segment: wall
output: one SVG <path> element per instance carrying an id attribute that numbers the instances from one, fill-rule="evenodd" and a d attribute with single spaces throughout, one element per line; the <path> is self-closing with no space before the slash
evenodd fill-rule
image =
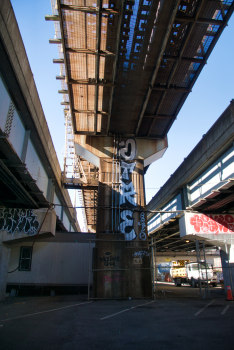
<path id="1" fill-rule="evenodd" d="M 89 267 L 89 243 L 68 243 L 36 242 L 33 247 L 31 271 L 19 271 L 17 270 L 13 273 L 8 275 L 8 284 L 14 283 L 21 284 L 36 284 L 45 285 L 49 284 L 54 285 L 88 285 Z M 11 255 L 9 267 L 9 271 L 14 269 L 19 265 L 20 249 L 21 246 L 29 246 L 32 244 L 27 242 L 11 246 Z M 91 243 L 91 245 L 90 252 L 95 245 Z M 92 273 L 90 280 L 92 284 Z M 90 266 L 92 266 L 92 260 L 91 262 Z M 90 254 L 91 258 L 92 259 L 92 254 Z"/>
<path id="2" fill-rule="evenodd" d="M 31 175 L 36 181 L 36 183 L 40 190 L 43 191 L 44 196 L 46 197 L 47 193 L 48 179 L 48 177 L 42 164 L 33 145 L 31 140 L 29 140 L 28 145 L 28 147 L 26 157 L 26 165 L 28 170 Z"/>
<path id="3" fill-rule="evenodd" d="M 56 207 L 54 208 L 57 216 L 58 216 L 61 221 L 62 213 L 62 207 L 60 206 L 61 204 L 56 194 L 57 193 L 54 193 L 54 197 L 53 202 L 55 204 L 59 204 L 58 206 L 54 206 Z"/>
<path id="4" fill-rule="evenodd" d="M 14 112 L 11 128 L 10 133 L 8 139 L 11 143 L 14 148 L 15 152 L 18 154 L 19 158 L 21 158 L 24 140 L 25 134 L 25 128 L 23 124 L 17 111 L 15 109 Z"/>
<path id="5" fill-rule="evenodd" d="M 7 115 L 10 104 L 10 97 L 4 85 L 3 81 L 0 75 L 0 127 L 4 132 L 6 121 Z"/>
<path id="6" fill-rule="evenodd" d="M 64 210 L 63 212 L 63 223 L 65 227 L 69 232 L 70 230 L 70 220 L 69 222 L 68 218 Z"/>

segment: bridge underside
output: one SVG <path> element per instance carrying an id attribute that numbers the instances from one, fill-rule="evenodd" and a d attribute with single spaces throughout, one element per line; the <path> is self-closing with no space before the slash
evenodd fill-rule
<path id="1" fill-rule="evenodd" d="M 60 75 L 56 78 L 61 80 L 63 99 L 66 113 L 70 114 L 75 143 L 80 143 L 80 136 L 111 136 L 118 135 L 123 138 L 131 137 L 158 140 L 164 140 L 171 127 L 215 45 L 233 12 L 234 6 L 233 1 L 196 0 L 186 1 L 144 1 L 98 0 L 95 4 L 91 1 L 64 1 L 53 2 L 52 9 L 54 15 L 45 18 L 54 21 L 56 36 L 50 43 L 57 43 L 59 48 L 59 58 L 53 61 L 60 64 Z M 91 197 L 93 192 L 84 187 L 84 204 L 87 214 L 89 200 L 85 200 L 86 194 Z M 80 157 L 81 168 L 86 166 L 87 159 Z M 82 170 L 76 176 L 82 178 Z"/>
<path id="2" fill-rule="evenodd" d="M 125 241 L 134 240 L 142 242 L 141 235 L 148 233 L 142 229 L 145 224 L 144 214 L 141 219 L 137 216 L 144 207 L 144 181 L 135 181 L 135 172 L 143 179 L 144 173 L 150 164 L 162 156 L 167 147 L 167 134 L 206 62 L 234 9 L 233 1 L 196 0 L 186 1 L 115 0 L 79 1 L 62 0 L 52 4 L 53 16 L 46 16 L 46 20 L 53 20 L 55 24 L 56 37 L 49 42 L 59 44 L 59 58 L 53 61 L 60 64 L 60 75 L 56 77 L 62 82 L 63 105 L 65 106 L 65 114 L 70 117 L 72 133 L 71 144 L 78 158 L 72 180 L 68 180 L 67 168 L 64 169 L 63 180 L 66 186 L 75 187 L 80 186 L 83 191 L 83 201 L 90 231 L 97 229 L 98 234 L 118 233 L 124 235 Z M 109 284 L 107 295 L 113 295 L 111 282 L 116 281 L 115 277 L 108 275 Z M 107 166 L 105 185 L 106 191 L 103 192 L 103 169 Z M 117 245 L 112 252 L 106 250 L 105 254 L 116 254 Z M 129 268 L 135 267 L 132 259 Z M 105 209 L 101 208 L 100 202 L 104 203 Z M 96 263 L 104 261 L 97 257 Z M 116 265 L 121 270 L 121 263 Z M 96 248 L 101 246 L 97 243 Z"/>

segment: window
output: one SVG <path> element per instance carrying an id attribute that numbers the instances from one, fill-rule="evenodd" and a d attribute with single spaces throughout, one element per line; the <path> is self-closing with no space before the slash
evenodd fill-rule
<path id="1" fill-rule="evenodd" d="M 20 271 L 31 271 L 31 267 L 32 253 L 32 248 L 31 246 L 29 247 L 21 247 L 20 253 L 19 270 Z"/>

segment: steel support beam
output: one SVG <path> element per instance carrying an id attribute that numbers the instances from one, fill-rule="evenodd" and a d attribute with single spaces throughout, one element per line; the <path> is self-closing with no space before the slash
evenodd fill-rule
<path id="1" fill-rule="evenodd" d="M 64 59 L 53 59 L 53 63 L 64 64 L 65 63 Z"/>
<path id="2" fill-rule="evenodd" d="M 114 85 L 111 82 L 99 81 L 95 79 L 81 79 L 79 80 L 69 79 L 68 84 L 74 84 L 89 85 L 98 86 L 111 87 Z M 59 75 L 58 77 L 60 77 Z M 61 77 L 60 79 L 62 79 Z M 56 78 L 57 80 L 57 77 Z M 64 78 L 65 80 L 65 77 Z"/>
<path id="3" fill-rule="evenodd" d="M 61 9 L 66 10 L 72 11 L 76 11 L 90 13 L 99 13 L 110 14 L 115 15 L 119 13 L 118 11 L 112 9 L 106 8 L 102 8 L 102 4 L 99 6 L 95 7 L 87 6 L 83 6 L 69 5 L 61 4 Z M 99 5 L 98 3 L 97 1 L 97 5 Z"/>
<path id="4" fill-rule="evenodd" d="M 52 44 L 62 44 L 62 39 L 56 39 L 58 38 L 54 39 L 49 39 L 49 43 Z"/>
<path id="5" fill-rule="evenodd" d="M 164 55 L 163 58 L 163 60 L 178 61 L 178 60 L 187 62 L 204 63 L 204 60 L 202 59 L 187 57 L 172 56 L 168 55 Z"/>
<path id="6" fill-rule="evenodd" d="M 99 12 L 96 13 L 96 52 L 99 52 L 100 48 L 101 35 L 102 15 L 99 10 Z M 98 104 L 98 100 L 99 90 L 98 85 L 95 85 L 95 91 L 94 110 L 94 133 L 96 136 L 97 132 L 97 116 Z M 99 72 L 100 60 L 100 56 L 98 55 L 96 55 L 95 60 L 95 79 L 97 83 L 99 80 Z M 97 4 L 98 8 L 102 8 L 102 0 L 97 0 Z"/>
<path id="7" fill-rule="evenodd" d="M 177 16 L 175 19 L 175 21 L 181 22 L 185 22 L 196 23 L 202 23 L 206 24 L 219 25 L 219 26 L 223 24 L 223 20 L 219 20 L 204 18 L 191 17 L 185 16 Z"/>
<path id="8" fill-rule="evenodd" d="M 93 114 L 96 112 L 93 110 L 81 110 L 73 109 L 72 111 L 75 113 L 82 113 L 89 114 Z M 95 113 L 103 115 L 108 115 L 108 113 L 104 111 L 98 111 Z"/>
<path id="9" fill-rule="evenodd" d="M 60 28 L 61 34 L 62 46 L 64 55 L 64 59 L 65 69 L 66 73 L 67 81 L 69 80 L 69 74 L 68 69 L 67 60 L 65 52 L 66 45 L 65 44 L 65 38 L 64 34 L 63 21 L 62 14 L 61 5 L 60 1 L 57 1 L 59 17 Z M 72 96 L 69 84 L 68 86 L 68 90 L 69 100 L 70 111 L 72 111 L 72 102 L 71 96 Z M 74 127 L 75 120 L 71 114 L 72 128 L 74 134 L 75 126 Z M 64 79 L 65 81 L 65 76 Z M 57 80 L 57 77 L 56 78 Z"/>
<path id="10" fill-rule="evenodd" d="M 191 24 L 190 25 L 187 32 L 184 40 L 178 54 L 179 59 L 175 62 L 172 69 L 167 82 L 167 87 L 169 87 L 173 78 L 177 68 L 186 46 L 193 29 L 196 23 L 196 21 L 199 15 L 205 0 L 200 0 L 200 1 L 197 6 L 196 10 L 196 14 L 194 18 L 195 21 Z M 155 115 L 158 113 L 160 106 L 165 97 L 165 93 L 164 93 L 160 100 L 160 101 L 156 110 Z M 148 132 L 148 136 L 149 136 L 153 127 L 155 120 L 156 119 L 153 119 L 150 125 Z M 166 135 L 171 126 L 173 122 L 172 120 L 167 129 L 165 132 L 165 136 Z M 183 91 L 186 92 L 190 92 L 191 90 L 189 91 Z M 186 96 L 187 98 L 187 93 Z"/>
<path id="11" fill-rule="evenodd" d="M 160 53 L 156 63 L 155 67 L 151 81 L 150 86 L 153 86 L 155 82 L 156 78 L 165 49 L 168 41 L 175 18 L 180 4 L 180 0 L 176 0 L 174 6 L 174 8 L 171 15 L 167 31 L 163 41 Z M 152 89 L 150 88 L 149 88 L 138 120 L 137 125 L 135 132 L 135 136 L 137 136 L 139 131 L 140 126 L 147 107 L 148 102 L 151 94 Z"/>
<path id="12" fill-rule="evenodd" d="M 168 91 L 181 92 L 179 93 L 184 92 L 190 92 L 192 91 L 188 88 L 181 87 L 175 86 L 168 86 L 170 87 L 164 86 L 154 86 L 153 85 L 152 90 L 164 91 Z"/>
<path id="13" fill-rule="evenodd" d="M 58 90 L 58 93 L 64 94 L 68 94 L 69 93 L 68 90 Z"/>
<path id="14" fill-rule="evenodd" d="M 79 53 L 90 54 L 104 56 L 104 57 L 115 56 L 115 54 L 111 52 L 107 51 L 97 50 L 99 51 L 89 49 L 81 48 L 65 48 L 66 52 L 73 53 Z"/>
<path id="15" fill-rule="evenodd" d="M 111 114 L 112 108 L 113 97 L 114 91 L 114 85 L 116 77 L 117 65 L 117 60 L 119 52 L 119 47 L 120 47 L 119 43 L 121 34 L 122 21 L 123 21 L 122 15 L 124 6 L 124 0 L 121 0 L 119 13 L 118 20 L 118 24 L 116 41 L 115 56 L 115 58 L 113 64 L 112 84 L 113 84 L 110 94 L 109 107 L 108 113 L 108 117 L 106 131 L 106 135 L 108 135 L 109 131 Z"/>
<path id="16" fill-rule="evenodd" d="M 226 27 L 229 20 L 234 11 L 234 2 L 233 2 L 229 9 L 229 10 L 222 22 L 222 24 L 219 28 L 207 51 L 204 57 L 203 58 L 204 63 L 201 64 L 198 69 L 190 85 L 191 90 L 194 84 L 195 84 L 196 80 L 200 73 L 205 63 L 208 59 L 221 34 L 225 27 Z M 176 116 L 179 112 L 185 101 L 187 97 L 187 95 L 184 95 L 184 96 L 179 104 L 175 113 Z"/>

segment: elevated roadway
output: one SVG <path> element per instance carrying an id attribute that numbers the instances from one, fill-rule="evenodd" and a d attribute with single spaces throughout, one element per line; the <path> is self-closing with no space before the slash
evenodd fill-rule
<path id="1" fill-rule="evenodd" d="M 192 88 L 234 10 L 234 1 L 193 0 L 189 1 L 103 0 L 81 2 L 64 0 L 52 2 L 52 15 L 47 15 L 45 20 L 54 21 L 55 27 L 55 38 L 49 40 L 51 44 L 58 44 L 59 57 L 54 59 L 54 63 L 60 65 L 60 74 L 55 78 L 61 81 L 62 87 L 59 91 L 63 96 L 63 105 L 72 127 L 72 146 L 77 156 L 77 162 L 71 177 L 68 176 L 67 166 L 64 166 L 63 183 L 70 188 L 82 188 L 85 211 L 89 231 L 97 232 L 97 240 L 94 255 L 94 296 L 99 297 L 124 297 L 126 293 L 135 297 L 145 297 L 151 294 L 147 230 L 146 224 L 144 174 L 150 164 L 160 158 L 167 149 L 167 134 Z M 128 242 L 132 241 L 131 250 L 126 250 Z M 107 276 L 110 283 L 104 284 Z M 118 270 L 118 279 L 114 268 Z"/>
<path id="2" fill-rule="evenodd" d="M 55 24 L 55 38 L 49 40 L 51 44 L 58 44 L 59 58 L 53 61 L 60 66 L 60 74 L 56 78 L 61 80 L 62 88 L 59 92 L 63 95 L 63 102 L 66 112 L 70 115 L 74 137 L 76 153 L 81 159 L 77 171 L 83 192 L 94 202 L 98 192 L 89 191 L 87 185 L 92 185 L 91 179 L 84 181 L 84 172 L 87 178 L 90 173 L 95 177 L 98 173 L 99 163 L 98 158 L 105 156 L 96 151 L 103 148 L 106 141 L 100 141 L 100 137 L 107 141 L 106 147 L 110 153 L 105 155 L 112 157 L 114 138 L 116 134 L 115 142 L 129 138 L 153 140 L 154 144 L 165 143 L 160 148 L 143 155 L 144 159 L 158 153 L 144 164 L 144 168 L 163 154 L 167 146 L 167 134 L 198 77 L 230 17 L 233 12 L 234 6 L 233 1 L 196 1 L 125 1 L 118 0 L 109 2 L 99 0 L 95 3 L 88 1 L 82 3 L 75 1 L 71 2 L 64 1 L 52 2 L 52 15 L 47 15 L 45 20 L 52 20 Z M 95 211 L 90 211 L 90 201 L 86 201 L 84 194 L 84 204 L 89 229 L 96 230 L 94 217 L 98 216 Z M 64 182 L 71 186 L 71 182 L 67 181 L 66 170 L 64 168 Z M 86 161 L 90 163 L 87 169 Z M 87 154 L 87 149 L 92 153 Z"/>

